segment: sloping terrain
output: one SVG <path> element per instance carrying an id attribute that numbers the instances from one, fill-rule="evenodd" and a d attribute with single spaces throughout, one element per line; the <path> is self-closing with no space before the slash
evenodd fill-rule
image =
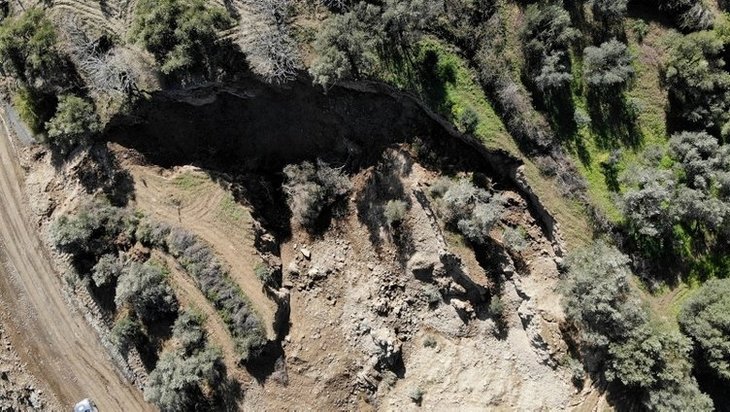
<path id="1" fill-rule="evenodd" d="M 240 286 L 251 301 L 267 329 L 267 335 L 273 339 L 275 335 L 273 329 L 276 307 L 273 301 L 266 296 L 259 280 L 254 273 L 254 268 L 258 261 L 254 244 L 253 223 L 247 210 L 235 202 L 230 194 L 203 171 L 190 167 L 182 168 L 171 173 L 163 169 L 128 163 L 128 168 L 135 182 L 134 189 L 135 207 L 143 213 L 157 220 L 187 228 L 213 246 L 230 268 L 233 280 Z"/>
<path id="2" fill-rule="evenodd" d="M 17 159 L 18 154 L 15 150 L 5 128 L 0 139 L 0 206 L 4 212 L 0 216 L 0 237 L 2 241 L 3 271 L 5 276 L 0 277 L 0 291 L 7 320 L 6 327 L 13 346 L 22 349 L 18 354 L 32 374 L 42 378 L 49 394 L 53 394 L 66 409 L 82 398 L 93 397 L 102 409 L 141 410 L 151 409 L 150 405 L 144 402 L 140 392 L 118 372 L 99 341 L 96 333 L 86 321 L 81 313 L 74 311 L 70 303 L 65 299 L 61 279 L 52 266 L 52 261 L 44 243 L 39 238 L 37 225 L 32 224 L 24 188 L 25 177 Z"/>

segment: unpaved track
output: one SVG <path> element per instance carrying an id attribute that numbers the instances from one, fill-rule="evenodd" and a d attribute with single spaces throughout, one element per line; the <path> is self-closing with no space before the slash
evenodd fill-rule
<path id="1" fill-rule="evenodd" d="M 96 334 L 79 313 L 71 311 L 62 295 L 61 282 L 50 263 L 50 256 L 41 241 L 35 226 L 30 223 L 27 206 L 23 194 L 23 173 L 19 166 L 13 146 L 5 128 L 0 127 L 0 247 L 0 296 L 1 308 L 12 343 L 32 374 L 46 383 L 65 408 L 71 409 L 74 402 L 86 397 L 94 398 L 101 411 L 141 411 L 153 409 L 143 400 L 141 392 L 121 377 L 108 357 Z"/>

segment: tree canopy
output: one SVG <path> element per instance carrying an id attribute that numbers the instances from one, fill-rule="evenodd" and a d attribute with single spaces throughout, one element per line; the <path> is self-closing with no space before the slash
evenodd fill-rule
<path id="1" fill-rule="evenodd" d="M 139 42 L 155 56 L 164 74 L 207 73 L 216 68 L 212 59 L 216 46 L 217 32 L 231 25 L 232 21 L 225 10 L 217 6 L 208 5 L 204 0 L 141 0 L 137 5 L 134 21 L 130 33 L 131 38 Z"/>
<path id="2" fill-rule="evenodd" d="M 678 318 L 681 330 L 691 338 L 698 350 L 698 355 L 715 374 L 726 382 L 730 382 L 730 279 L 713 279 L 708 281 L 683 305 Z"/>

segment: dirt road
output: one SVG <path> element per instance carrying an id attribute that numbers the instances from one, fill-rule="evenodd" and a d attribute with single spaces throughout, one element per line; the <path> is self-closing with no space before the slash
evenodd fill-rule
<path id="1" fill-rule="evenodd" d="M 13 146 L 3 123 L 0 127 L 0 261 L 0 299 L 2 315 L 13 345 L 32 374 L 46 383 L 48 388 L 69 411 L 75 402 L 86 397 L 94 398 L 101 411 L 140 411 L 152 409 L 143 399 L 140 392 L 119 375 L 91 327 L 86 323 L 81 314 L 71 310 L 63 298 L 60 279 L 50 263 L 50 258 L 28 216 L 28 208 L 23 195 L 23 173 L 19 166 Z"/>

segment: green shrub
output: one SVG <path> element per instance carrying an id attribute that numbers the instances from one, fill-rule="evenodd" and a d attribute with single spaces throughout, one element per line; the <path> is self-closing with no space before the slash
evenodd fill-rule
<path id="1" fill-rule="evenodd" d="M 605 22 L 612 23 L 620 22 L 627 10 L 628 0 L 589 0 L 594 17 Z"/>
<path id="2" fill-rule="evenodd" d="M 97 287 L 100 287 L 108 285 L 117 279 L 121 275 L 124 268 L 123 264 L 119 258 L 113 254 L 104 254 L 99 260 L 92 269 L 92 278 Z"/>
<path id="3" fill-rule="evenodd" d="M 341 170 L 333 168 L 322 162 L 318 162 L 316 166 L 309 162 L 304 162 L 297 165 L 289 165 L 284 168 L 286 179 L 283 187 L 289 201 L 289 205 L 292 211 L 293 219 L 303 226 L 309 228 L 313 227 L 317 220 L 325 209 L 333 206 L 339 201 L 343 200 L 351 190 L 352 186 L 348 178 Z"/>
<path id="4" fill-rule="evenodd" d="M 58 51 L 57 44 L 57 36 L 51 21 L 47 18 L 43 9 L 37 8 L 31 8 L 18 16 L 7 18 L 0 25 L 0 60 L 4 72 L 15 77 L 25 85 L 36 88 L 39 84 L 47 84 L 64 75 L 63 60 Z"/>
<path id="5" fill-rule="evenodd" d="M 161 269 L 149 262 L 142 264 L 133 261 L 125 268 L 118 280 L 114 302 L 119 307 L 129 303 L 137 315 L 145 321 L 151 322 L 178 311 L 178 302 Z"/>
<path id="6" fill-rule="evenodd" d="M 490 300 L 488 310 L 490 315 L 494 318 L 498 320 L 503 319 L 504 315 L 505 309 L 504 303 L 498 295 L 493 295 Z"/>
<path id="7" fill-rule="evenodd" d="M 529 244 L 527 240 L 525 231 L 521 227 L 515 228 L 506 228 L 503 232 L 503 241 L 505 246 L 510 250 L 514 252 L 520 252 L 524 250 Z"/>
<path id="8" fill-rule="evenodd" d="M 486 191 L 476 187 L 467 180 L 462 180 L 452 184 L 443 196 L 443 209 L 447 222 L 457 229 L 463 235 L 472 242 L 483 244 L 487 242 L 491 228 L 499 221 L 503 211 L 502 200 L 497 196 L 492 196 Z"/>
<path id="9" fill-rule="evenodd" d="M 124 210 L 113 206 L 103 200 L 94 200 L 81 205 L 75 214 L 60 216 L 53 224 L 51 228 L 51 239 L 55 246 L 62 252 L 74 255 L 87 254 L 98 256 L 115 251 L 114 243 L 118 236 L 126 230 L 135 226 L 135 219 Z"/>
<path id="10" fill-rule="evenodd" d="M 725 381 L 730 383 L 730 279 L 712 279 L 705 283 L 699 291 L 683 305 L 678 319 L 682 332 L 689 336 L 695 344 L 699 357 L 717 376 Z"/>
<path id="11" fill-rule="evenodd" d="M 128 316 L 124 316 L 115 322 L 111 332 L 111 341 L 121 353 L 125 354 L 133 347 L 137 345 L 143 335 L 142 326 L 138 321 L 134 320 Z"/>
<path id="12" fill-rule="evenodd" d="M 206 338 L 206 333 L 203 327 L 204 318 L 202 314 L 192 311 L 188 309 L 180 314 L 174 324 L 172 330 L 173 338 L 185 353 L 189 353 L 203 348 Z"/>
<path id="13" fill-rule="evenodd" d="M 478 126 L 479 120 L 478 116 L 475 110 L 471 107 L 468 107 L 463 110 L 459 119 L 459 125 L 461 130 L 465 133 L 470 134 L 474 134 L 476 131 Z"/>
<path id="14" fill-rule="evenodd" d="M 429 348 L 433 348 L 437 346 L 437 342 L 435 338 L 432 336 L 430 335 L 425 337 L 423 342 L 423 346 Z"/>
<path id="15" fill-rule="evenodd" d="M 387 223 L 391 227 L 400 223 L 405 219 L 407 215 L 408 207 L 407 203 L 401 200 L 389 200 L 386 204 L 383 210 L 383 213 Z"/>
<path id="16" fill-rule="evenodd" d="M 419 404 L 422 402 L 425 392 L 419 387 L 415 387 L 410 390 L 408 395 L 411 400 L 415 403 Z"/>
<path id="17" fill-rule="evenodd" d="M 21 119 L 30 129 L 35 134 L 41 134 L 45 132 L 45 124 L 54 115 L 57 102 L 56 97 L 49 95 L 28 87 L 20 87 L 12 96 L 12 102 Z"/>
<path id="18" fill-rule="evenodd" d="M 58 147 L 64 152 L 68 151 L 79 145 L 85 145 L 91 142 L 92 138 L 101 131 L 101 126 L 99 118 L 94 108 L 93 104 L 77 96 L 71 95 L 63 95 L 60 99 L 54 116 L 46 123 L 47 135 L 49 142 Z"/>
<path id="19" fill-rule="evenodd" d="M 442 297 L 440 292 L 438 288 L 434 285 L 430 284 L 427 284 L 423 286 L 422 292 L 428 304 L 432 306 L 436 305 L 441 302 Z"/>
<path id="20" fill-rule="evenodd" d="M 635 34 L 636 38 L 639 43 L 642 43 L 649 30 L 649 26 L 644 19 L 636 19 L 632 25 L 632 29 Z"/>
<path id="21" fill-rule="evenodd" d="M 207 5 L 204 0 L 141 0 L 137 5 L 129 37 L 138 42 L 154 55 L 164 74 L 210 73 L 216 70 L 214 56 L 216 49 L 217 32 L 232 25 L 232 21 L 227 12 L 218 6 Z"/>
<path id="22" fill-rule="evenodd" d="M 195 410 L 210 400 L 200 398 L 212 392 L 212 397 L 218 393 L 218 387 L 225 375 L 225 368 L 222 362 L 222 356 L 219 350 L 208 345 L 207 338 L 202 325 L 203 319 L 200 314 L 188 311 L 184 311 L 177 319 L 172 329 L 172 344 L 162 354 L 150 375 L 144 389 L 144 396 L 146 400 L 155 404 L 163 411 L 174 411 Z"/>
<path id="23" fill-rule="evenodd" d="M 254 268 L 254 272 L 257 277 L 262 283 L 263 285 L 268 286 L 274 286 L 275 282 L 273 275 L 270 268 L 266 263 L 260 262 Z"/>

